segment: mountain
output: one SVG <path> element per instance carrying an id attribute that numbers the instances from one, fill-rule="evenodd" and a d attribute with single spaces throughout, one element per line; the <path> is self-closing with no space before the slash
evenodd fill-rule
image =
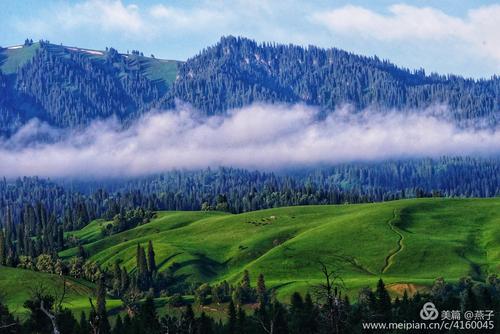
<path id="1" fill-rule="evenodd" d="M 460 125 L 478 124 L 495 127 L 500 119 L 500 77 L 494 76 L 488 80 L 474 80 L 456 76 L 426 75 L 423 70 L 411 71 L 379 59 L 359 56 L 337 49 L 323 49 L 311 46 L 307 48 L 292 45 L 260 44 L 247 38 L 223 37 L 215 46 L 209 47 L 185 62 L 158 59 L 142 55 L 139 51 L 123 54 L 112 48 L 102 51 L 55 45 L 44 41 L 0 49 L 0 134 L 10 134 L 31 119 L 35 117 L 57 127 L 81 127 L 95 120 L 115 116 L 125 124 L 154 108 L 173 108 L 178 100 L 189 103 L 207 115 L 222 114 L 229 109 L 243 106 L 256 102 L 281 103 L 304 103 L 316 106 L 328 112 L 347 102 L 358 109 L 370 107 L 378 109 L 394 108 L 402 110 L 427 108 L 434 105 L 448 105 L 450 110 L 444 116 Z"/>
<path id="2" fill-rule="evenodd" d="M 153 107 L 155 102 L 167 92 L 169 86 L 175 78 L 178 62 L 144 57 L 137 51 L 124 55 L 111 48 L 104 51 L 99 51 L 54 45 L 42 42 L 1 50 L 0 55 L 0 93 L 0 129 L 5 133 L 13 130 L 30 119 L 36 117 L 52 125 L 59 127 L 74 127 L 84 125 L 95 119 L 107 118 L 114 115 L 123 121 L 132 119 Z"/>
<path id="3" fill-rule="evenodd" d="M 296 103 L 300 102 L 321 107 L 325 110 L 330 111 L 345 103 L 351 104 L 358 108 L 374 107 L 404 109 L 422 109 L 438 104 L 448 105 L 450 109 L 449 119 L 465 124 L 480 119 L 487 124 L 496 125 L 500 118 L 500 77 L 496 76 L 489 80 L 475 80 L 454 76 L 426 75 L 424 70 L 412 71 L 400 68 L 387 61 L 355 55 L 338 49 L 323 49 L 312 46 L 305 48 L 292 45 L 260 44 L 245 38 L 225 37 L 216 45 L 205 50 L 181 66 L 170 96 L 186 101 L 209 114 L 216 114 L 223 110 L 242 106 L 256 101 Z"/>

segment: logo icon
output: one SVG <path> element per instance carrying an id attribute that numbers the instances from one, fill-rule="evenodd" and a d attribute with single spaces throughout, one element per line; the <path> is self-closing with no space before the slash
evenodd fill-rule
<path id="1" fill-rule="evenodd" d="M 420 316 L 422 320 L 435 320 L 438 318 L 439 314 L 438 310 L 432 302 L 428 302 L 423 305 L 423 306 L 420 312 Z"/>

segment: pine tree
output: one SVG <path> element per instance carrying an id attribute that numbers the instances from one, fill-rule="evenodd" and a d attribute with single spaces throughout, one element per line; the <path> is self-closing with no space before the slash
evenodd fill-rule
<path id="1" fill-rule="evenodd" d="M 121 293 L 124 293 L 129 289 L 130 285 L 130 281 L 129 276 L 125 267 L 121 271 L 121 289 L 120 287 Z"/>
<path id="2" fill-rule="evenodd" d="M 257 283 L 256 290 L 258 301 L 258 302 L 261 306 L 266 304 L 267 302 L 267 291 L 265 283 L 264 275 L 262 274 L 263 273 L 259 274 Z"/>
<path id="3" fill-rule="evenodd" d="M 148 272 L 148 268 L 147 261 L 144 249 L 145 248 L 141 247 L 138 243 L 137 248 L 137 271 L 138 287 L 143 290 L 145 290 L 149 288 Z"/>
<path id="4" fill-rule="evenodd" d="M 110 334 L 110 326 L 107 314 L 106 305 L 106 294 L 105 279 L 103 275 L 97 280 L 97 290 L 96 294 L 97 296 L 96 307 L 96 311 L 98 318 L 98 326 L 100 334 Z"/>
<path id="5" fill-rule="evenodd" d="M 388 317 L 390 315 L 391 309 L 391 299 L 388 292 L 382 279 L 379 279 L 378 283 L 377 284 L 377 288 L 375 294 L 377 308 L 377 312 L 384 318 Z"/>
<path id="6" fill-rule="evenodd" d="M 239 306 L 237 310 L 237 333 L 241 334 L 245 334 L 246 330 L 246 316 L 245 312 L 241 306 Z"/>
<path id="7" fill-rule="evenodd" d="M 235 305 L 233 301 L 231 300 L 228 305 L 227 313 L 228 315 L 228 319 L 227 323 L 228 333 L 231 334 L 237 334 L 237 315 Z"/>
<path id="8" fill-rule="evenodd" d="M 298 292 L 294 292 L 291 297 L 290 304 L 290 328 L 292 333 L 306 333 L 307 319 L 304 308 L 304 302 L 301 296 Z"/>
<path id="9" fill-rule="evenodd" d="M 112 287 L 115 294 L 116 293 L 121 294 L 122 290 L 121 288 L 122 286 L 122 272 L 120 266 L 118 262 L 117 261 L 114 265 L 113 272 L 113 277 L 112 281 L 113 285 Z"/>
<path id="10" fill-rule="evenodd" d="M 242 279 L 240 283 L 241 293 L 241 299 L 243 303 L 250 302 L 252 301 L 252 291 L 251 287 L 250 278 L 248 270 L 244 270 Z"/>
<path id="11" fill-rule="evenodd" d="M 306 319 L 306 323 L 305 327 L 308 330 L 304 332 L 304 334 L 309 333 L 315 333 L 317 332 L 318 324 L 318 311 L 312 300 L 311 294 L 307 293 L 304 300 L 304 312 Z"/>
<path id="12" fill-rule="evenodd" d="M 90 333 L 90 330 L 88 321 L 86 317 L 85 312 L 82 311 L 80 316 L 79 327 L 79 334 L 86 334 Z"/>
<path id="13" fill-rule="evenodd" d="M 158 316 L 156 312 L 156 308 L 155 307 L 153 298 L 150 296 L 148 296 L 145 302 L 141 306 L 139 313 L 139 320 L 141 329 L 146 333 L 150 333 L 152 334 L 159 333 L 160 329 L 160 325 L 158 320 Z"/>
<path id="14" fill-rule="evenodd" d="M 157 271 L 155 259 L 155 253 L 153 247 L 152 241 L 150 240 L 149 239 L 148 246 L 148 268 L 151 275 L 153 275 Z"/>
<path id="15" fill-rule="evenodd" d="M 6 263 L 6 247 L 4 233 L 0 228 L 0 265 L 5 265 Z"/>
<path id="16" fill-rule="evenodd" d="M 273 333 L 280 334 L 288 334 L 287 311 L 286 309 L 279 301 L 275 300 L 272 305 L 272 322 Z"/>

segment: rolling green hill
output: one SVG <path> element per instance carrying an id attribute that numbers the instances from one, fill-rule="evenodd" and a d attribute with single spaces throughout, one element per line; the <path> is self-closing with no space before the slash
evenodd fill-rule
<path id="1" fill-rule="evenodd" d="M 34 289 L 43 288 L 46 293 L 54 296 L 60 294 L 64 284 L 62 278 L 57 275 L 21 269 L 0 266 L 0 298 L 4 304 L 8 306 L 10 311 L 19 316 L 23 317 L 27 314 L 27 310 L 23 306 L 24 302 L 29 299 Z M 64 302 L 64 306 L 69 308 L 73 311 L 75 315 L 79 315 L 82 310 L 86 312 L 90 309 L 88 298 L 93 296 L 94 285 L 86 281 L 67 277 L 67 293 Z M 121 301 L 115 299 L 109 298 L 107 302 L 109 310 L 121 306 Z"/>
<path id="2" fill-rule="evenodd" d="M 396 291 L 428 285 L 437 277 L 454 280 L 470 275 L 477 280 L 484 280 L 489 273 L 500 271 L 500 199 L 435 199 L 406 200 L 374 204 L 292 207 L 271 209 L 235 215 L 215 212 L 160 212 L 156 219 L 145 225 L 105 238 L 99 233 L 105 222 L 97 221 L 74 234 L 83 241 L 91 259 L 109 267 L 117 260 L 130 270 L 135 270 L 135 254 L 137 242 L 145 246 L 149 239 L 153 241 L 159 268 L 164 270 L 176 262 L 176 274 L 194 282 L 216 282 L 225 279 L 233 282 L 240 279 L 243 270 L 248 269 L 254 282 L 259 273 L 265 273 L 267 285 L 276 287 L 282 297 L 296 290 L 306 290 L 321 279 L 318 260 L 340 270 L 347 288 L 354 290 L 367 285 L 373 286 L 380 276 Z M 69 249 L 59 254 L 66 258 L 75 254 L 77 249 Z"/>

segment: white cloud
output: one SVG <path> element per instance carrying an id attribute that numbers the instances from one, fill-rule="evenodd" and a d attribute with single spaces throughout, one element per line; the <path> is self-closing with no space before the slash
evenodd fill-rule
<path id="1" fill-rule="evenodd" d="M 88 0 L 88 1 L 75 4 L 74 6 L 66 6 L 57 11 L 53 23 L 63 29 L 71 30 L 85 28 L 97 29 L 106 32 L 118 32 L 137 36 L 149 33 L 150 28 L 142 16 L 137 5 L 125 5 L 119 0 Z"/>
<path id="2" fill-rule="evenodd" d="M 418 7 L 402 4 L 389 6 L 387 16 L 363 7 L 350 5 L 328 11 L 318 12 L 311 15 L 311 20 L 326 27 L 335 33 L 353 34 L 362 38 L 372 38 L 384 41 L 411 41 L 415 39 L 426 41 L 439 42 L 452 39 L 464 44 L 465 49 L 474 48 L 483 55 L 493 59 L 500 65 L 500 5 L 491 5 L 470 10 L 465 18 L 451 16 L 437 9 L 429 7 Z"/>
<path id="3" fill-rule="evenodd" d="M 183 60 L 196 54 L 204 48 L 214 43 L 223 35 L 239 35 L 262 41 L 326 47 L 337 47 L 370 56 L 376 54 L 382 58 L 389 59 L 399 65 L 411 68 L 423 67 L 427 70 L 477 77 L 488 77 L 500 71 L 500 5 L 481 6 L 468 11 L 464 17 L 454 16 L 433 7 L 417 7 L 404 4 L 391 5 L 386 12 L 376 12 L 368 7 L 348 6 L 329 9 L 322 0 L 304 1 L 285 0 L 281 1 L 253 0 L 206 0 L 187 2 L 156 0 L 135 5 L 123 0 L 79 0 L 75 2 L 56 2 L 37 12 L 19 14 L 10 20 L 13 31 L 23 38 L 27 36 L 91 48 L 102 48 L 111 45 L 120 50 L 134 48 L 166 58 Z"/>
<path id="4" fill-rule="evenodd" d="M 233 14 L 225 10 L 216 10 L 209 8 L 196 8 L 189 10 L 182 9 L 164 5 L 155 5 L 149 9 L 149 14 L 154 21 L 156 25 L 164 23 L 163 24 L 170 29 L 197 30 L 205 28 L 212 28 L 218 25 L 226 25 L 228 21 L 233 20 Z"/>
<path id="5" fill-rule="evenodd" d="M 230 166 L 261 169 L 270 169 L 288 166 L 304 166 L 362 160 L 450 155 L 498 155 L 500 151 L 500 131 L 460 129 L 436 116 L 435 108 L 424 111 L 403 113 L 399 112 L 374 113 L 368 110 L 355 113 L 348 107 L 341 108 L 323 120 L 318 119 L 317 109 L 301 105 L 290 106 L 255 105 L 232 111 L 228 117 L 213 117 L 201 119 L 187 107 L 172 111 L 149 114 L 124 131 L 115 121 L 97 122 L 83 130 L 54 130 L 34 120 L 11 139 L 0 143 L 0 175 L 11 177 L 26 175 L 91 177 L 100 176 L 131 176 L 158 172 L 178 168 L 203 168 L 209 166 Z M 51 143 L 30 142 L 30 138 L 53 138 Z M 437 113 L 442 112 L 442 108 L 437 108 Z"/>

